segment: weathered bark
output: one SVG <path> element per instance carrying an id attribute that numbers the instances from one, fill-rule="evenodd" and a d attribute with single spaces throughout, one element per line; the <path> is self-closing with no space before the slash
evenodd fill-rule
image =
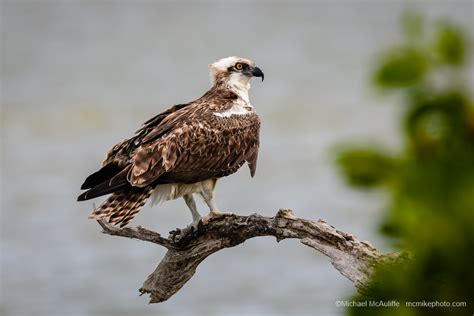
<path id="1" fill-rule="evenodd" d="M 184 284 L 191 279 L 200 263 L 210 255 L 224 248 L 234 247 L 248 239 L 259 236 L 275 236 L 277 241 L 289 238 L 297 238 L 304 244 L 326 255 L 337 270 L 355 284 L 358 289 L 362 289 L 370 277 L 375 263 L 384 258 L 373 246 L 366 242 L 360 241 L 354 236 L 336 229 L 322 220 L 314 221 L 295 217 L 291 210 L 280 210 L 275 217 L 267 217 L 256 214 L 245 216 L 232 215 L 228 214 L 216 217 L 200 223 L 197 229 L 176 230 L 171 232 L 169 238 L 163 238 L 157 233 L 140 227 L 119 229 L 99 220 L 99 223 L 107 234 L 132 238 L 151 242 L 166 247 L 168 251 L 155 270 L 147 279 L 140 290 L 141 294 L 150 294 L 150 303 L 164 302 L 181 289 Z"/>

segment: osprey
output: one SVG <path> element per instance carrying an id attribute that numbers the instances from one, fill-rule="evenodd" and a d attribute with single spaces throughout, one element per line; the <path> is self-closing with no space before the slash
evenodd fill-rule
<path id="1" fill-rule="evenodd" d="M 88 217 L 99 220 L 104 219 L 115 225 L 125 226 L 140 210 L 152 194 L 156 202 L 183 197 L 192 214 L 194 226 L 202 219 L 197 209 L 193 195 L 197 193 L 203 198 L 210 210 L 209 217 L 221 213 L 216 205 L 214 192 L 217 179 L 233 174 L 247 161 L 251 176 L 255 174 L 258 156 L 260 120 L 249 100 L 250 79 L 255 76 L 264 79 L 264 74 L 251 60 L 234 56 L 221 59 L 210 65 L 210 73 L 212 86 L 202 97 L 189 103 L 176 105 L 146 121 L 134 136 L 115 145 L 107 154 L 101 169 L 87 177 L 80 189 L 88 189 L 78 197 L 78 201 L 89 200 L 103 195 L 112 194 Z"/>

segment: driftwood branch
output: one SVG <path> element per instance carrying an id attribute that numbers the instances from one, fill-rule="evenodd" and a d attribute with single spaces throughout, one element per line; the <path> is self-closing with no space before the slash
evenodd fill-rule
<path id="1" fill-rule="evenodd" d="M 164 302 L 181 289 L 185 283 L 191 279 L 200 263 L 210 255 L 224 248 L 234 247 L 248 239 L 259 236 L 275 236 L 277 241 L 289 238 L 299 239 L 302 243 L 326 255 L 335 268 L 352 282 L 360 291 L 369 279 L 375 263 L 387 257 L 379 253 L 373 246 L 366 242 L 358 240 L 355 236 L 338 230 L 322 220 L 314 221 L 295 217 L 291 210 L 280 210 L 275 217 L 267 217 L 256 214 L 248 216 L 224 215 L 201 222 L 197 229 L 174 230 L 167 239 L 159 234 L 141 227 L 120 229 L 110 225 L 103 221 L 99 221 L 104 233 L 112 235 L 126 237 L 151 242 L 166 247 L 168 251 L 155 270 L 147 279 L 139 291 L 150 295 L 150 303 Z"/>

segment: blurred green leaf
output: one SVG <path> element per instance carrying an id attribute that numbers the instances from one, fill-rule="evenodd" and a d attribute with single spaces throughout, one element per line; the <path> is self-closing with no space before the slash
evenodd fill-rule
<path id="1" fill-rule="evenodd" d="M 342 171 L 345 178 L 348 183 L 355 186 L 368 188 L 384 184 L 388 181 L 396 169 L 396 164 L 395 160 L 379 151 L 371 148 L 360 148 L 356 149 L 347 149 L 340 152 L 336 161 Z"/>
<path id="2" fill-rule="evenodd" d="M 467 124 L 466 120 L 467 102 L 462 93 L 449 91 L 438 95 L 429 95 L 423 98 L 418 98 L 412 102 L 405 119 L 405 126 L 410 143 L 418 150 L 445 150 L 449 147 L 455 145 L 458 139 L 463 137 L 466 132 Z"/>
<path id="3" fill-rule="evenodd" d="M 455 65 L 459 65 L 463 63 L 465 54 L 465 42 L 463 34 L 459 28 L 452 24 L 447 22 L 439 23 L 438 30 L 436 37 L 436 42 L 435 46 L 438 57 L 442 62 L 449 64 Z"/>
<path id="4" fill-rule="evenodd" d="M 407 10 L 402 15 L 402 27 L 405 35 L 410 42 L 415 42 L 421 38 L 423 34 L 423 19 L 422 15 L 415 11 Z"/>
<path id="5" fill-rule="evenodd" d="M 401 88 L 415 85 L 423 79 L 429 67 L 423 52 L 411 47 L 404 47 L 399 49 L 395 49 L 388 54 L 383 56 L 380 67 L 376 70 L 374 78 L 376 83 L 380 86 L 386 88 Z"/>

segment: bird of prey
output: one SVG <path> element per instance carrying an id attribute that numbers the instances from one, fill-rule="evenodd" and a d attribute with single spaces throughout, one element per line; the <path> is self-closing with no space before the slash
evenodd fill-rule
<path id="1" fill-rule="evenodd" d="M 217 179 L 233 174 L 247 161 L 252 178 L 256 170 L 259 145 L 260 120 L 249 100 L 250 79 L 255 76 L 264 79 L 264 73 L 249 59 L 232 56 L 218 60 L 210 65 L 211 87 L 205 94 L 196 100 L 188 103 L 175 105 L 145 122 L 135 135 L 115 145 L 107 154 L 101 169 L 87 177 L 81 188 L 86 191 L 79 195 L 78 201 L 89 200 L 103 195 L 112 194 L 91 213 L 90 218 L 101 220 L 123 227 L 136 215 L 151 196 L 155 202 L 175 199 L 183 197 L 192 214 L 194 226 L 202 218 L 196 207 L 193 194 L 201 195 L 210 210 L 210 218 L 221 213 L 216 205 L 214 192 Z"/>

